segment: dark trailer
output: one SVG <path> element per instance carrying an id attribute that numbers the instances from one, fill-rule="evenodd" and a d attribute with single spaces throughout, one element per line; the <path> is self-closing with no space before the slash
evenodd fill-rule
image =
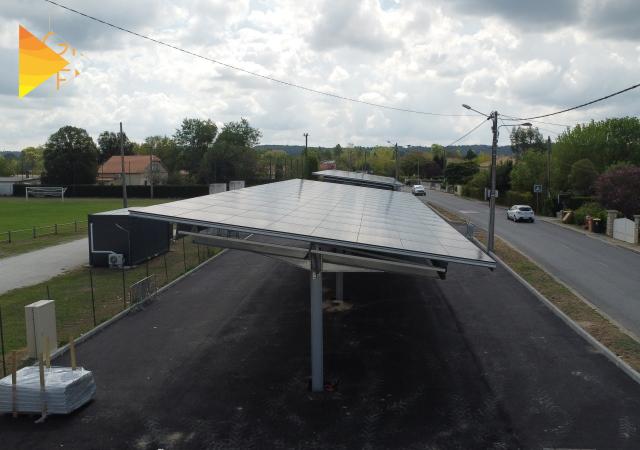
<path id="1" fill-rule="evenodd" d="M 95 267 L 118 266 L 123 265 L 130 266 L 138 264 L 169 251 L 173 225 L 168 222 L 163 222 L 131 216 L 126 208 L 88 215 L 89 255 L 90 264 Z"/>

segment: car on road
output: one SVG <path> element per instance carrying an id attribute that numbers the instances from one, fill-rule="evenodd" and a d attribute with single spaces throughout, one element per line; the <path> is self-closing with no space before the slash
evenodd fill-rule
<path id="1" fill-rule="evenodd" d="M 528 205 L 514 205 L 509 209 L 507 211 L 507 219 L 512 220 L 516 222 L 521 221 L 528 221 L 532 223 L 535 221 L 534 210 Z"/>
<path id="2" fill-rule="evenodd" d="M 414 185 L 412 188 L 412 194 L 416 196 L 418 196 L 423 195 L 421 196 L 426 196 L 426 191 L 423 185 Z"/>

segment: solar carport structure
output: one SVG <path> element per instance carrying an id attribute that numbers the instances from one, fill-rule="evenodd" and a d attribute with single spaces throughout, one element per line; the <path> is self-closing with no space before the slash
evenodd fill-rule
<path id="1" fill-rule="evenodd" d="M 495 261 L 469 241 L 434 212 L 408 193 L 349 185 L 295 179 L 285 181 L 140 208 L 130 208 L 130 215 L 196 226 L 206 229 L 199 233 L 185 232 L 186 236 L 192 234 L 199 243 L 259 253 L 291 263 L 310 272 L 311 352 L 312 390 L 323 391 L 323 331 L 322 278 L 323 272 L 336 272 L 336 297 L 342 297 L 343 273 L 356 271 L 386 272 L 445 277 L 448 262 L 495 268 Z M 283 238 L 279 243 L 266 242 L 256 236 L 267 236 Z M 249 239 L 234 238 L 231 232 L 249 233 L 255 236 Z"/>
<path id="2" fill-rule="evenodd" d="M 324 181 L 343 184 L 346 184 L 392 190 L 400 190 L 403 185 L 393 177 L 388 177 L 364 173 L 338 170 L 325 170 L 321 171 L 313 172 L 313 175 L 317 177 L 320 181 Z"/>

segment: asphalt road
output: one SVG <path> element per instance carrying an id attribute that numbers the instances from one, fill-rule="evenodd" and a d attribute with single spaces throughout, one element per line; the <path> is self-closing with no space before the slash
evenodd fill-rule
<path id="1" fill-rule="evenodd" d="M 339 313 L 325 312 L 325 373 L 327 380 L 338 381 L 337 391 L 313 394 L 308 391 L 309 357 L 309 273 L 264 257 L 230 250 L 160 295 L 159 300 L 113 324 L 77 347 L 79 362 L 94 372 L 98 389 L 96 399 L 69 417 L 49 417 L 44 424 L 34 424 L 34 417 L 0 417 L 1 448 L 51 449 L 120 448 L 156 449 L 195 448 L 634 448 L 640 447 L 640 387 L 569 328 L 505 271 L 450 265 L 447 280 L 383 274 L 346 274 L 344 295 L 353 308 Z M 332 279 L 325 277 L 326 298 L 331 298 Z"/>
<path id="2" fill-rule="evenodd" d="M 48 280 L 69 270 L 88 263 L 88 238 L 84 238 L 14 256 L 0 259 L 0 294 L 17 288 L 34 285 Z"/>
<path id="3" fill-rule="evenodd" d="M 571 287 L 594 305 L 637 336 L 640 336 L 640 254 L 621 248 L 564 228 L 539 220 L 534 223 L 515 223 L 506 219 L 506 211 L 504 207 L 496 207 L 495 233 L 515 246 L 551 273 Z M 453 195 L 433 190 L 427 190 L 426 200 L 454 211 L 464 216 L 482 228 L 487 229 L 489 213 L 488 204 L 460 198 Z"/>

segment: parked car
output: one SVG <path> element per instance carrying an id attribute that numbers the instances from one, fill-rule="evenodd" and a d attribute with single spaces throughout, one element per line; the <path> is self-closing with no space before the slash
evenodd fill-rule
<path id="1" fill-rule="evenodd" d="M 528 205 L 514 205 L 509 209 L 507 211 L 507 219 L 512 220 L 516 222 L 521 221 L 528 221 L 533 223 L 535 221 L 534 212 L 532 208 Z"/>
<path id="2" fill-rule="evenodd" d="M 426 191 L 423 185 L 414 185 L 412 188 L 412 194 L 416 196 L 418 196 L 423 195 L 421 196 L 426 196 Z"/>

